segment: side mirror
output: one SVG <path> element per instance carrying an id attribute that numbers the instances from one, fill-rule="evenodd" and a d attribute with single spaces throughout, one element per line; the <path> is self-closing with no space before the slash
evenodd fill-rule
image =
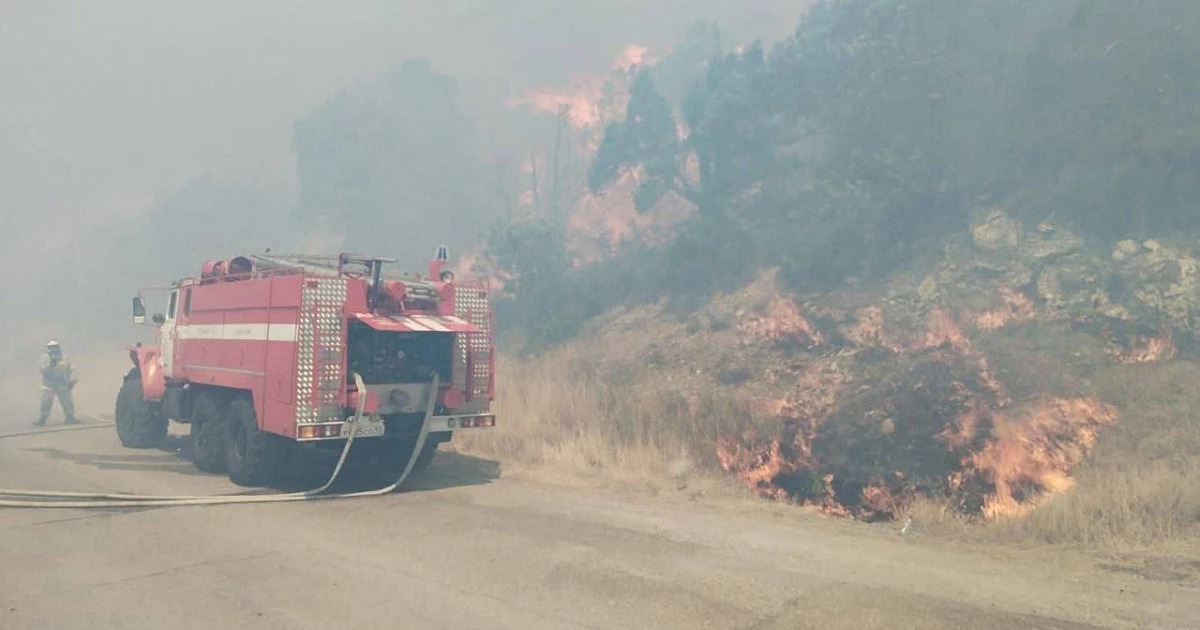
<path id="1" fill-rule="evenodd" d="M 132 298 L 132 307 L 133 321 L 135 325 L 145 324 L 145 319 L 146 311 L 144 302 L 140 296 Z"/>
<path id="2" fill-rule="evenodd" d="M 152 318 L 152 321 L 156 324 L 160 324 L 158 325 L 164 324 L 166 320 L 164 315 L 160 313 L 156 313 Z"/>

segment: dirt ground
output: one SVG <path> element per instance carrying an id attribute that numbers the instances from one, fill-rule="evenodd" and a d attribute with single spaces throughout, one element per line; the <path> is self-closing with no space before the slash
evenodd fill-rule
<path id="1" fill-rule="evenodd" d="M 890 526 L 870 526 L 789 510 L 749 508 L 731 501 L 709 501 L 547 485 L 505 476 L 497 463 L 447 452 L 402 492 L 384 497 L 286 504 L 108 510 L 0 508 L 0 628 L 142 628 L 721 628 L 1200 628 L 1200 586 L 1193 571 L 1147 574 L 1064 551 L 1031 553 L 996 549 L 963 549 Z M 222 477 L 201 474 L 175 450 L 181 441 L 150 451 L 122 450 L 111 427 L 0 439 L 0 487 L 167 494 L 216 494 L 242 492 Z M 25 430 L 25 418 L 0 421 L 0 434 Z"/>

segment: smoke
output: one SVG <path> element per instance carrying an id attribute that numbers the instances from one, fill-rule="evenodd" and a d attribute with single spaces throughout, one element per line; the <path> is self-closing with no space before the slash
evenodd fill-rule
<path id="1" fill-rule="evenodd" d="M 372 81 L 406 59 L 421 57 L 463 85 L 463 103 L 482 131 L 501 140 L 479 152 L 528 156 L 530 146 L 507 103 L 520 93 L 538 114 L 569 104 L 573 129 L 589 129 L 598 142 L 600 124 L 624 104 L 618 92 L 599 108 L 598 81 L 571 79 L 624 73 L 652 59 L 649 50 L 668 50 L 687 24 L 697 19 L 721 23 L 731 39 L 780 38 L 796 24 L 804 9 L 793 2 L 763 2 L 748 10 L 719 0 L 644 4 L 625 0 L 582 0 L 567 6 L 553 0 L 484 7 L 468 0 L 382 2 L 359 0 L 334 5 L 267 0 L 250 5 L 230 0 L 172 2 L 59 0 L 8 6 L 0 23 L 0 84 L 6 89 L 0 124 L 0 261 L 0 391 L 25 415 L 36 395 L 35 365 L 46 338 L 62 339 L 81 366 L 80 396 L 92 406 L 92 382 L 108 391 L 121 371 L 121 345 L 150 335 L 128 324 L 128 296 L 144 285 L 165 283 L 194 272 L 203 258 L 229 255 L 236 248 L 331 251 L 354 246 L 357 233 L 343 225 L 297 225 L 288 214 L 297 197 L 297 168 L 291 145 L 294 123 L 347 86 Z M 538 95 L 534 86 L 570 85 L 561 95 Z"/>

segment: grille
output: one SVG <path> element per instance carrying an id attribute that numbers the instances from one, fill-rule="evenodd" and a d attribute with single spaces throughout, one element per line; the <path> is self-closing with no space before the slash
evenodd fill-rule
<path id="1" fill-rule="evenodd" d="M 298 328 L 296 421 L 302 424 L 342 421 L 341 396 L 345 380 L 343 351 L 345 340 L 345 326 L 344 307 L 347 296 L 346 282 L 342 279 L 326 278 L 307 278 L 302 294 Z"/>
<path id="2" fill-rule="evenodd" d="M 458 285 L 455 294 L 455 315 L 479 328 L 482 332 L 457 335 L 455 357 L 454 382 L 457 387 L 468 391 L 468 398 L 475 398 L 489 395 L 491 378 L 491 318 L 489 297 L 485 287 L 466 285 Z M 471 358 L 472 372 L 468 377 L 468 354 Z"/>

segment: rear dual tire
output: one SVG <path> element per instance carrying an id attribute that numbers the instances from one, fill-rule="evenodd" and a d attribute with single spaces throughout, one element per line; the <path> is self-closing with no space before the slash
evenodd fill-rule
<path id="1" fill-rule="evenodd" d="M 260 430 L 252 399 L 248 396 L 211 391 L 197 394 L 193 408 L 191 430 L 193 463 L 199 470 L 209 473 L 228 473 L 230 480 L 241 486 L 265 486 L 276 480 L 288 446 L 283 438 Z"/>
<path id="2" fill-rule="evenodd" d="M 383 467 L 387 474 L 394 478 L 399 476 L 404 470 L 412 453 L 412 444 L 405 444 L 397 448 L 386 456 L 387 458 L 383 463 Z M 416 473 L 426 470 L 431 464 L 437 452 L 439 442 L 433 440 L 431 435 L 426 441 L 416 459 L 411 472 Z"/>
<path id="3" fill-rule="evenodd" d="M 242 486 L 261 486 L 270 484 L 276 478 L 286 455 L 288 444 L 282 437 L 259 430 L 253 401 L 247 397 L 237 397 L 229 405 L 225 420 L 224 461 L 231 481 Z"/>
<path id="4" fill-rule="evenodd" d="M 203 472 L 219 474 L 226 472 L 225 449 L 226 417 L 225 398 L 211 394 L 201 394 L 196 397 L 193 408 L 191 428 L 191 441 L 193 460 L 196 467 Z"/>
<path id="5" fill-rule="evenodd" d="M 413 452 L 416 437 L 410 438 L 360 438 L 353 443 L 342 473 L 354 477 L 370 478 L 372 482 L 386 484 L 394 482 L 404 470 Z M 430 437 L 425 443 L 413 466 L 412 473 L 418 473 L 428 468 L 436 454 L 439 443 Z"/>

